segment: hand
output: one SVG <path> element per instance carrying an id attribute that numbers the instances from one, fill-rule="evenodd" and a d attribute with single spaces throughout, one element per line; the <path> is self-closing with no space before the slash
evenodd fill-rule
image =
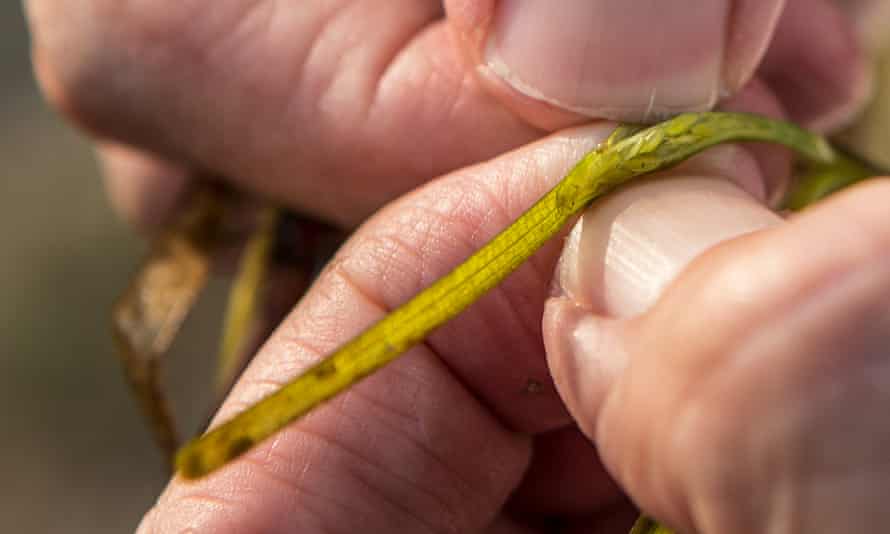
<path id="1" fill-rule="evenodd" d="M 625 113 L 629 116 L 698 105 L 697 98 L 725 81 L 723 61 L 751 74 L 771 32 L 778 5 L 738 3 L 730 25 L 696 22 L 691 33 L 685 12 L 674 21 L 637 12 L 630 21 L 611 2 L 591 3 L 610 21 L 598 35 L 614 33 L 615 65 L 595 65 L 617 90 L 601 92 L 596 102 L 569 102 L 559 88 L 540 88 L 547 101 L 515 93 L 530 86 L 505 83 L 488 73 L 479 82 L 457 57 L 452 73 L 460 74 L 458 96 L 477 95 L 484 104 L 427 123 L 412 110 L 399 129 L 398 113 L 379 115 L 386 123 L 354 121 L 348 92 L 336 99 L 336 114 L 318 93 L 302 101 L 300 87 L 271 81 L 280 71 L 255 74 L 265 66 L 295 63 L 258 54 L 249 62 L 232 53 L 204 54 L 213 48 L 190 40 L 225 34 L 201 28 L 202 19 L 186 17 L 178 5 L 149 17 L 158 6 L 136 4 L 144 13 L 123 19 L 96 1 L 90 25 L 48 23 L 72 8 L 33 1 L 30 7 L 47 42 L 56 31 L 56 63 L 44 58 L 41 77 L 56 101 L 104 137 L 150 149 L 183 167 L 206 167 L 242 177 L 240 184 L 303 208 L 310 197 L 317 212 L 349 225 L 387 199 L 439 173 L 491 156 L 541 134 L 528 123 L 547 130 L 579 121 L 579 115 Z M 141 528 L 165 531 L 192 527 L 200 531 L 466 531 L 526 532 L 554 516 L 576 530 L 626 528 L 627 507 L 590 446 L 572 424 L 547 377 L 538 324 L 557 250 L 554 244 L 513 276 L 506 284 L 400 361 L 254 451 L 230 469 L 195 485 L 174 481 Z M 293 375 L 456 263 L 521 211 L 610 130 L 609 123 L 562 132 L 493 161 L 448 175 L 390 205 L 359 231 L 253 363 L 217 418 L 222 420 Z M 768 74 L 771 57 L 794 58 L 794 68 L 773 67 L 773 83 L 751 82 L 735 100 L 736 106 L 780 114 L 776 101 L 793 101 L 795 118 L 819 125 L 837 121 L 859 101 L 866 72 L 851 45 L 836 65 L 817 49 L 835 36 L 850 36 L 826 3 L 807 1 L 808 32 L 821 28 L 819 40 L 800 36 L 789 48 L 811 58 L 815 69 L 842 81 L 810 94 L 781 90 L 783 80 L 809 63 L 773 45 L 760 72 Z M 761 168 L 778 178 L 783 158 L 731 148 L 712 153 L 682 173 L 727 177 L 762 200 L 781 187 L 781 181 L 767 181 Z M 664 38 L 697 34 L 685 50 L 715 48 L 697 30 L 711 28 L 728 49 L 710 60 L 710 78 L 678 65 L 650 64 L 651 70 L 671 72 L 672 80 L 646 80 L 646 69 L 622 79 L 621 69 L 641 63 L 620 58 L 638 41 L 651 43 L 635 53 L 690 60 L 683 53 L 665 52 L 652 28 L 663 28 Z M 580 401 L 560 370 L 569 357 L 558 343 L 575 330 L 572 320 L 545 326 L 555 371 L 568 403 L 586 431 L 599 405 L 586 396 Z M 492 6 L 454 2 L 448 24 L 455 28 L 467 56 L 479 59 L 481 41 L 460 26 Z M 730 196 L 739 200 L 729 211 L 701 222 L 719 224 L 729 214 L 750 209 L 756 221 L 769 218 L 756 202 L 729 189 L 684 208 L 689 210 Z M 755 49 L 744 68 L 732 58 L 734 27 L 746 20 L 760 37 L 737 49 Z M 606 455 L 607 466 L 642 504 L 659 500 L 621 474 L 627 460 Z M 652 504 L 650 508 L 681 526 L 698 493 L 676 494 L 677 510 Z M 311 108 L 323 135 L 294 134 L 300 113 L 287 117 L 278 111 Z M 148 19 L 177 38 L 163 43 L 145 41 L 152 31 L 128 31 L 126 24 Z M 390 110 L 411 109 L 411 76 L 373 87 L 402 87 L 407 100 L 393 99 Z M 167 52 L 149 56 L 108 41 L 133 37 Z M 447 36 L 443 25 L 419 25 L 426 29 L 395 57 L 402 58 L 431 35 Z M 792 38 L 802 15 L 790 3 L 779 34 Z M 494 20 L 506 19 L 532 6 L 510 7 L 503 1 Z M 243 33 L 277 53 L 269 32 Z M 663 91 L 637 91 L 621 79 L 641 80 L 639 87 L 665 86 Z M 557 38 L 569 33 L 563 23 L 554 38 L 565 53 L 576 47 Z M 522 80 L 550 81 L 549 73 L 537 78 L 516 64 Z M 293 179 L 298 169 L 326 178 L 318 181 Z M 182 68 L 189 51 L 202 53 L 192 69 Z M 451 50 L 444 41 L 424 49 L 429 55 Z M 81 61 L 59 62 L 76 50 L 89 52 Z M 106 51 L 87 44 L 96 34 L 104 36 Z M 563 299 L 551 302 L 547 318 L 558 316 Z M 692 88 L 680 98 L 666 89 L 672 85 Z M 668 480 L 680 487 L 700 471 Z M 682 299 L 668 313 L 689 313 Z M 609 102 L 612 94 L 629 95 L 630 102 Z M 578 64 L 576 87 L 589 71 Z M 729 4 L 722 5 L 719 22 L 729 17 Z M 99 98 L 97 89 L 108 85 L 113 90 Z M 740 230 L 727 223 L 726 238 Z M 645 36 L 627 39 L 636 27 Z M 222 7 L 211 20 L 225 20 Z M 388 182 L 399 169 L 400 184 Z M 678 466 L 665 458 L 664 470 Z M 325 35 L 352 35 L 342 29 Z M 37 57 L 52 56 L 45 46 Z"/>
<path id="2" fill-rule="evenodd" d="M 890 400 L 887 386 L 890 375 L 890 211 L 890 181 L 882 179 L 841 194 L 786 222 L 761 210 L 727 184 L 689 176 L 630 187 L 588 212 L 576 227 L 561 261 L 558 295 L 547 303 L 544 325 L 550 367 L 562 397 L 585 435 L 595 442 L 609 471 L 641 507 L 685 533 L 783 532 L 865 533 L 889 519 L 883 498 L 890 484 L 886 443 L 890 434 L 879 418 Z M 703 250 L 732 236 L 747 234 L 700 254 Z"/>
<path id="3" fill-rule="evenodd" d="M 781 531 L 787 523 L 818 532 L 864 532 L 884 520 L 886 431 L 877 423 L 886 405 L 884 357 L 890 336 L 887 203 L 890 199 L 890 181 L 861 186 L 784 224 L 738 186 L 758 170 L 745 152 L 731 147 L 706 154 L 669 177 L 628 188 L 591 210 L 573 232 L 559 270 L 560 295 L 549 300 L 544 327 L 551 369 L 563 398 L 582 431 L 597 444 L 601 458 L 562 410 L 543 367 L 538 304 L 544 297 L 558 243 L 554 243 L 488 296 L 401 359 L 211 477 L 192 484 L 175 479 L 142 524 L 143 531 L 281 532 L 549 532 L 555 517 L 565 532 L 625 533 L 633 516 L 621 492 L 686 533 Z M 250 366 L 216 420 L 224 420 L 271 390 L 415 292 L 480 245 L 609 131 L 605 125 L 571 129 L 464 173 L 446 176 L 394 203 L 360 229 Z M 718 240 L 761 229 L 700 256 L 647 312 L 637 315 L 692 256 Z"/>
<path id="4" fill-rule="evenodd" d="M 319 0 L 292 5 L 266 0 L 214 2 L 85 0 L 76 3 L 47 0 L 27 0 L 37 73 L 50 100 L 99 140 L 112 199 L 126 217 L 146 227 L 159 222 L 187 183 L 188 170 L 208 170 L 235 180 L 236 185 L 346 226 L 354 226 L 388 201 L 433 177 L 489 158 L 543 136 L 543 132 L 596 118 L 653 120 L 669 112 L 710 109 L 722 94 L 733 94 L 750 80 L 765 52 L 759 76 L 785 106 L 797 121 L 823 126 L 837 125 L 859 106 L 868 88 L 868 72 L 848 25 L 827 0 L 791 0 L 779 22 L 783 0 L 654 3 L 618 0 L 571 0 L 554 9 L 548 1 L 449 0 L 443 3 L 436 0 Z M 871 19 L 859 0 L 859 20 Z"/>

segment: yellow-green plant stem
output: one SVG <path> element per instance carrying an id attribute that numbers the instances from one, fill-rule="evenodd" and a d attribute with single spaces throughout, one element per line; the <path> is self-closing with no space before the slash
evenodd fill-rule
<path id="1" fill-rule="evenodd" d="M 797 177 L 796 183 L 786 198 L 785 207 L 790 210 L 795 211 L 802 209 L 839 190 L 873 176 L 884 174 L 881 170 L 851 154 L 836 149 L 836 156 L 830 164 L 819 164 L 811 165 Z"/>
<path id="2" fill-rule="evenodd" d="M 640 516 L 633 526 L 629 534 L 674 534 L 673 531 L 661 525 L 657 522 L 645 516 Z"/>
<path id="3" fill-rule="evenodd" d="M 189 443 L 178 452 L 175 463 L 180 474 L 187 478 L 197 478 L 217 469 L 326 400 L 383 366 L 426 337 L 431 331 L 457 315 L 513 271 L 551 237 L 574 215 L 596 198 L 635 177 L 670 167 L 716 144 L 739 141 L 758 141 L 785 144 L 809 161 L 826 165 L 835 160 L 834 152 L 825 140 L 791 124 L 753 115 L 715 112 L 685 114 L 651 127 L 621 126 L 607 141 L 584 157 L 556 186 L 511 225 L 458 267 L 295 379 L 234 418 Z"/>
<path id="4" fill-rule="evenodd" d="M 258 215 L 257 228 L 246 243 L 237 274 L 229 293 L 223 328 L 216 379 L 217 390 L 224 394 L 241 368 L 242 354 L 246 349 L 256 323 L 264 282 L 267 277 L 275 236 L 275 231 L 279 216 L 279 209 L 268 205 Z"/>

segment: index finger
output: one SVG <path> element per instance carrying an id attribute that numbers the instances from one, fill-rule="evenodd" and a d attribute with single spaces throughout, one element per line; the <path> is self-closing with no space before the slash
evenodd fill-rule
<path id="1" fill-rule="evenodd" d="M 387 531 L 454 529 L 473 532 L 494 521 L 501 506 L 520 479 L 528 462 L 530 442 L 514 429 L 550 428 L 568 421 L 552 386 L 546 383 L 538 394 L 528 395 L 526 388 L 530 376 L 549 383 L 540 336 L 540 313 L 547 294 L 555 247 L 515 273 L 503 289 L 488 296 L 452 325 L 360 385 L 249 452 L 229 468 L 193 484 L 175 479 L 142 527 L 174 526 L 219 531 L 318 528 Z M 609 130 L 605 125 L 560 134 L 486 164 L 444 178 L 390 206 L 357 232 L 294 312 L 261 351 L 217 416 L 224 420 L 277 387 L 453 266 L 528 206 Z"/>

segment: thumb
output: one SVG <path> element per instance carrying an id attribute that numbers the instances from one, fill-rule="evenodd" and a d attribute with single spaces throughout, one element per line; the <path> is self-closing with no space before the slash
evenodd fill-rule
<path id="1" fill-rule="evenodd" d="M 539 127 L 551 127 L 578 115 L 639 122 L 656 120 L 681 111 L 703 111 L 714 107 L 719 97 L 736 91 L 750 78 L 768 44 L 785 1 L 718 0 L 707 2 L 656 2 L 636 0 L 570 0 L 556 3 L 545 0 L 450 0 L 445 3 L 451 20 L 491 89 L 516 112 Z"/>
<path id="2" fill-rule="evenodd" d="M 644 509 L 683 532 L 866 532 L 887 521 L 887 431 L 875 423 L 887 409 L 888 329 L 887 296 L 890 285 L 887 181 L 857 186 L 780 225 L 724 245 L 695 259 L 646 312 L 633 320 L 609 320 L 567 311 L 564 297 L 551 300 L 546 334 L 550 361 L 561 392 L 584 432 L 595 439 L 605 466 Z M 632 201 L 612 213 L 612 222 L 597 229 L 610 232 L 605 246 L 577 248 L 606 262 L 602 276 L 587 274 L 581 261 L 561 268 L 600 291 L 587 294 L 588 306 L 616 315 L 632 314 L 649 305 L 676 267 L 684 265 L 691 249 L 724 232 L 742 233 L 777 220 L 727 189 L 707 195 L 685 178 L 647 191 L 657 199 Z M 657 224 L 645 224 L 645 212 L 663 209 Z M 560 285 L 569 291 L 582 285 L 563 276 Z"/>
<path id="3" fill-rule="evenodd" d="M 623 381 L 636 348 L 627 343 L 638 335 L 633 319 L 652 306 L 663 290 L 695 257 L 719 242 L 780 223 L 781 219 L 756 198 L 756 188 L 752 186 L 760 177 L 747 152 L 737 147 L 721 147 L 704 154 L 676 172 L 675 176 L 632 184 L 591 207 L 573 229 L 567 241 L 557 270 L 554 296 L 549 299 L 545 309 L 543 329 L 548 361 L 558 392 L 583 433 L 602 447 L 599 423 L 606 401 Z M 639 503 L 651 512 L 663 513 L 664 508 L 644 499 Z M 623 484 L 627 482 L 621 473 L 613 472 Z"/>
<path id="4" fill-rule="evenodd" d="M 567 241 L 557 270 L 554 296 L 547 303 L 544 318 L 544 335 L 550 367 L 561 397 L 586 435 L 593 437 L 599 408 L 606 393 L 626 366 L 627 355 L 622 345 L 627 322 L 618 320 L 639 315 L 652 305 L 664 289 L 693 258 L 719 242 L 779 223 L 780 218 L 742 188 L 751 189 L 751 176 L 758 172 L 750 166 L 746 152 L 733 146 L 707 152 L 671 178 L 633 184 L 591 207 L 573 229 Z M 720 174 L 734 176 L 735 182 L 715 177 Z"/>

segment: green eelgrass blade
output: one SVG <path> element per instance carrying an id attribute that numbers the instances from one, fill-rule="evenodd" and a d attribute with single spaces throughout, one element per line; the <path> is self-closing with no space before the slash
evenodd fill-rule
<path id="1" fill-rule="evenodd" d="M 850 153 L 840 150 L 836 150 L 836 156 L 830 164 L 821 164 L 811 165 L 798 177 L 797 182 L 788 195 L 785 202 L 785 208 L 794 211 L 798 211 L 839 190 L 876 175 L 888 174 Z"/>
<path id="2" fill-rule="evenodd" d="M 673 534 L 673 531 L 661 525 L 656 521 L 645 516 L 640 516 L 633 526 L 629 534 Z"/>
<path id="3" fill-rule="evenodd" d="M 302 374 L 231 420 L 189 443 L 178 452 L 175 462 L 178 470 L 185 478 L 198 478 L 222 466 L 323 402 L 380 368 L 426 337 L 431 331 L 457 315 L 511 273 L 592 200 L 636 177 L 673 166 L 714 145 L 727 142 L 752 141 L 779 143 L 791 147 L 809 161 L 826 165 L 835 160 L 834 152 L 825 140 L 791 124 L 754 115 L 712 112 L 683 114 L 652 127 L 625 126 L 616 130 L 616 134 L 586 156 L 558 184 L 512 224 L 458 267 Z"/>
<path id="4" fill-rule="evenodd" d="M 265 207 L 258 217 L 258 226 L 245 245 L 236 277 L 230 290 L 224 319 L 223 332 L 218 360 L 216 390 L 223 395 L 231 385 L 240 369 L 242 354 L 246 350 L 259 314 L 260 298 L 268 272 L 274 244 L 276 226 L 280 215 L 278 208 Z"/>

